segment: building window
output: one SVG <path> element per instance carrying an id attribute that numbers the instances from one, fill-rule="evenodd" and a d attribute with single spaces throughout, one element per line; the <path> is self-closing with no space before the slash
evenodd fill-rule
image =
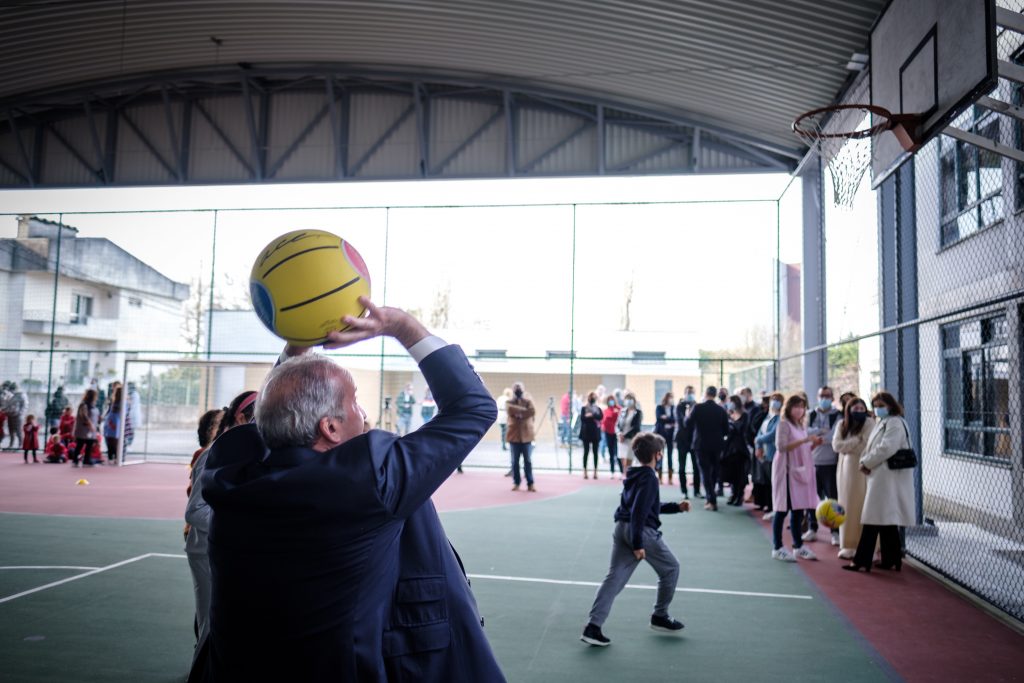
<path id="1" fill-rule="evenodd" d="M 92 316 L 93 308 L 93 298 L 89 296 L 77 294 L 73 294 L 72 301 L 72 312 L 70 320 L 71 324 L 87 324 L 88 318 Z"/>
<path id="2" fill-rule="evenodd" d="M 1008 323 L 1005 314 L 955 323 L 942 326 L 944 403 L 944 450 L 948 453 L 998 459 L 1007 462 L 1010 456 Z"/>
<path id="3" fill-rule="evenodd" d="M 940 209 L 941 213 L 941 246 L 950 245 L 1004 219 L 1004 207 L 1001 156 L 946 136 L 939 136 Z M 999 140 L 1000 120 L 996 113 L 977 106 L 969 109 L 955 121 L 954 125 L 992 140 Z"/>
<path id="4" fill-rule="evenodd" d="M 65 379 L 66 383 L 73 386 L 83 384 L 88 373 L 89 369 L 89 357 L 88 353 L 83 353 L 79 354 L 71 354 L 68 360 L 67 371 Z"/>

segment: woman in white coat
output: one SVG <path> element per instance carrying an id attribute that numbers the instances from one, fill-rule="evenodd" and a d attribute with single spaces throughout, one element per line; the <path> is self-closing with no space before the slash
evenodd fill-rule
<path id="1" fill-rule="evenodd" d="M 868 439 L 860 461 L 861 470 L 867 477 L 866 493 L 861 519 L 863 527 L 856 553 L 851 564 L 842 568 L 852 571 L 869 571 L 876 542 L 880 539 L 881 561 L 873 565 L 879 568 L 900 571 L 902 563 L 898 526 L 913 526 L 915 519 L 914 511 L 915 495 L 912 468 L 895 470 L 888 467 L 887 462 L 897 451 L 912 447 L 901 406 L 891 394 L 883 391 L 872 397 L 872 405 L 878 420 Z"/>
<path id="2" fill-rule="evenodd" d="M 845 520 L 840 527 L 840 550 L 837 556 L 842 559 L 852 559 L 860 540 L 862 529 L 862 515 L 867 485 L 867 478 L 860 470 L 860 459 L 867 445 L 868 438 L 875 425 L 875 420 L 870 414 L 864 400 L 856 397 L 851 397 L 845 402 L 842 421 L 835 428 L 832 442 L 833 450 L 839 455 L 838 470 L 838 501 L 845 510 Z"/>

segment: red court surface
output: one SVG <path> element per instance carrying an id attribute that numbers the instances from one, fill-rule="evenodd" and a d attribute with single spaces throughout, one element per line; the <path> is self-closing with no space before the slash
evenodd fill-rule
<path id="1" fill-rule="evenodd" d="M 839 568 L 848 561 L 836 558 L 838 549 L 830 545 L 828 529 L 819 531 L 819 540 L 807 545 L 820 557 L 819 561 L 800 561 L 798 565 L 808 578 L 903 679 L 915 681 L 1024 681 L 1024 636 L 990 615 L 968 600 L 905 562 L 900 573 L 876 569 L 869 573 L 852 573 Z M 908 647 L 905 637 L 911 633 L 915 643 L 928 642 L 930 647 Z M 770 537 L 770 523 L 762 522 L 760 512 L 752 513 Z M 792 540 L 787 526 L 782 539 L 788 548 Z"/>
<path id="2" fill-rule="evenodd" d="M 101 466 L 77 469 L 65 464 L 24 464 L 20 453 L 2 453 L 0 457 L 0 512 L 167 519 L 182 519 L 186 500 L 185 490 L 188 484 L 188 467 L 177 464 L 148 464 L 119 467 Z M 586 484 L 600 485 L 603 481 L 592 482 L 562 474 L 537 473 L 537 492 L 527 492 L 524 483 L 521 491 L 513 492 L 511 478 L 503 478 L 498 471 L 467 470 L 464 474 L 454 474 L 434 496 L 435 505 L 442 511 L 480 508 L 529 502 L 571 493 Z M 79 479 L 87 480 L 89 485 L 76 485 Z"/>

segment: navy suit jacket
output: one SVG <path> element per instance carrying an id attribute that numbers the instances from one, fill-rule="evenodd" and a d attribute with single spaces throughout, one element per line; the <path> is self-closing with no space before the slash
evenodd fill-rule
<path id="1" fill-rule="evenodd" d="M 374 429 L 322 454 L 303 447 L 267 451 L 253 424 L 228 431 L 212 446 L 203 480 L 203 494 L 213 511 L 208 547 L 213 581 L 210 636 L 201 646 L 190 681 L 505 681 L 482 628 L 482 622 L 461 563 L 446 536 L 430 496 L 450 476 L 496 419 L 496 405 L 458 346 L 447 346 L 432 353 L 419 364 L 440 410 L 433 420 L 405 437 Z"/>
<path id="2" fill-rule="evenodd" d="M 727 412 L 713 401 L 706 400 L 694 406 L 685 422 L 686 429 L 692 429 L 694 434 L 692 445 L 693 450 L 697 452 L 720 453 L 725 447 L 724 441 L 729 431 L 729 421 Z"/>

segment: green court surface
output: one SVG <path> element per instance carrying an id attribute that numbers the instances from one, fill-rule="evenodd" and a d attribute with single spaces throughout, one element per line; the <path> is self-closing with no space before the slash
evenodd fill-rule
<path id="1" fill-rule="evenodd" d="M 656 634 L 647 627 L 657 577 L 644 563 L 618 599 L 604 630 L 613 641 L 611 648 L 589 648 L 578 640 L 596 588 L 606 569 L 618 487 L 600 485 L 560 497 L 525 504 L 442 513 L 444 523 L 469 572 L 493 647 L 509 681 L 708 681 L 735 678 L 751 680 L 823 680 L 874 681 L 894 678 L 892 671 L 794 566 L 772 561 L 764 531 L 744 512 L 727 507 L 715 515 L 701 510 L 663 518 L 665 538 L 682 564 L 680 587 L 670 613 L 687 625 L 681 636 Z M 191 578 L 181 548 L 180 522 L 0 514 L 0 611 L 0 681 L 183 681 L 193 644 Z M 677 494 L 664 487 L 663 501 Z"/>

